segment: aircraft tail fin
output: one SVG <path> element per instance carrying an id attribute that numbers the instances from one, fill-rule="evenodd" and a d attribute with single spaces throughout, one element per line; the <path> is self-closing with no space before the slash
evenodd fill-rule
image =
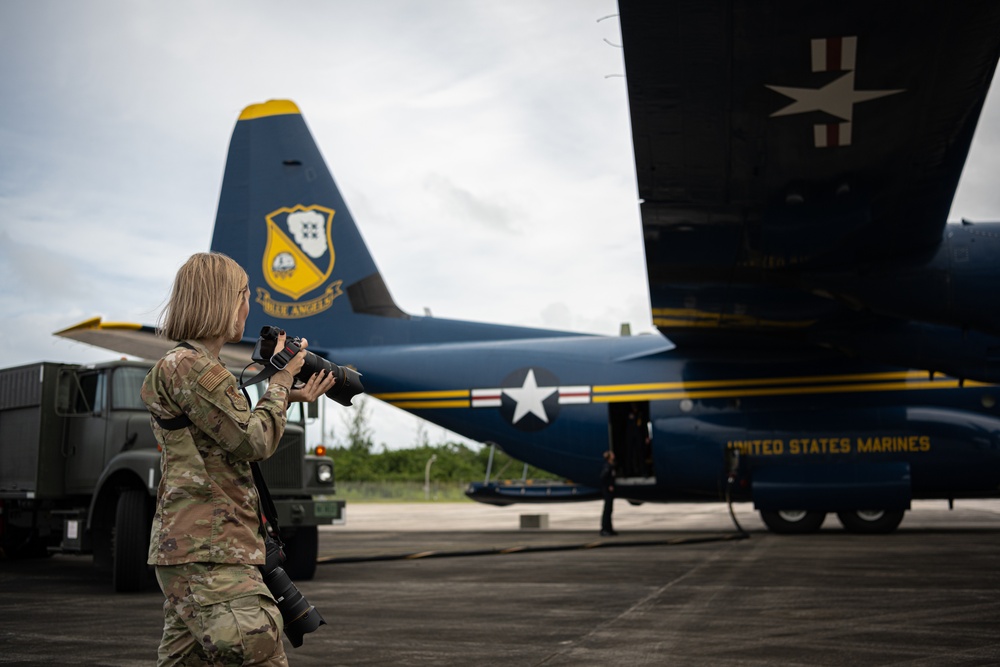
<path id="1" fill-rule="evenodd" d="M 376 345 L 524 338 L 557 335 L 561 332 L 409 316 L 396 305 L 340 192 L 296 104 L 284 99 L 247 106 L 239 117 L 231 139 L 211 249 L 229 255 L 245 268 L 250 278 L 251 304 L 245 335 L 254 338 L 263 325 L 277 325 L 293 335 L 309 338 L 310 347 L 327 349 Z"/>

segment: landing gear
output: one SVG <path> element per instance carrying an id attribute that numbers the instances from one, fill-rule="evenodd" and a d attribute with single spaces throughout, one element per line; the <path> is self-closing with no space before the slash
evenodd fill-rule
<path id="1" fill-rule="evenodd" d="M 760 510 L 760 514 L 763 521 L 772 532 L 779 534 L 803 534 L 817 532 L 825 521 L 826 513 L 817 511 L 792 510 L 768 511 Z"/>
<path id="2" fill-rule="evenodd" d="M 904 516 L 904 511 L 876 510 L 853 510 L 836 512 L 839 519 L 847 532 L 862 534 L 885 534 L 894 531 L 900 524 Z M 797 510 L 767 511 L 760 510 L 760 516 L 771 532 L 779 534 L 803 534 L 817 532 L 825 521 L 826 512 Z"/>
<path id="3" fill-rule="evenodd" d="M 886 534 L 895 530 L 903 519 L 904 511 L 900 510 L 895 511 L 877 510 L 857 510 L 855 511 L 843 511 L 837 513 L 838 518 L 847 531 L 862 534 Z"/>

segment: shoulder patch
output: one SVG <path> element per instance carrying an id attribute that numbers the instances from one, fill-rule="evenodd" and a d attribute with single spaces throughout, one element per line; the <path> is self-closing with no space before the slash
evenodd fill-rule
<path id="1" fill-rule="evenodd" d="M 223 382 L 229 374 L 225 367 L 220 364 L 215 364 L 202 374 L 198 381 L 201 386 L 206 390 L 211 392 Z"/>
<path id="2" fill-rule="evenodd" d="M 249 410 L 249 404 L 243 395 L 239 392 L 235 386 L 231 385 L 226 388 L 226 394 L 236 411 L 245 412 Z"/>

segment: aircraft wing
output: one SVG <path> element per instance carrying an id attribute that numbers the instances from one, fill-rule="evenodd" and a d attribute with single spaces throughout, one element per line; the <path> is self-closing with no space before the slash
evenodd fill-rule
<path id="1" fill-rule="evenodd" d="M 620 18 L 653 319 L 664 334 L 676 340 L 708 328 L 746 331 L 803 331 L 845 318 L 850 308 L 835 298 L 821 277 L 922 260 L 938 248 L 955 191 L 1000 52 L 1000 3 L 979 0 L 957 3 L 914 0 L 806 2 L 795 0 L 694 0 L 690 1 L 620 0 Z"/>
<path id="2" fill-rule="evenodd" d="M 156 335 L 155 328 L 147 325 L 117 322 L 105 322 L 98 316 L 56 332 L 55 335 L 116 352 L 154 361 L 159 359 L 169 350 L 175 347 L 176 343 Z M 221 359 L 232 372 L 237 373 L 251 363 L 251 355 L 254 346 L 252 341 L 235 344 L 226 344 L 220 354 Z"/>

